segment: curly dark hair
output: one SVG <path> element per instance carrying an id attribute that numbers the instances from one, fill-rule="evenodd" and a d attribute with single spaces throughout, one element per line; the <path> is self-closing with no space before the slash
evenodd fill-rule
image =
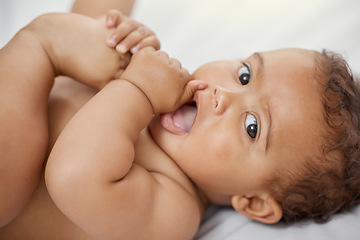
<path id="1" fill-rule="evenodd" d="M 321 77 L 327 81 L 321 80 L 320 88 L 323 99 L 324 125 L 326 129 L 323 138 L 322 152 L 316 156 L 307 156 L 303 168 L 299 171 L 276 174 L 268 182 L 272 194 L 282 207 L 283 213 L 282 221 L 291 223 L 306 219 L 312 219 L 317 222 L 326 222 L 333 214 L 342 212 L 351 208 L 360 202 L 360 92 L 359 83 L 354 78 L 347 63 L 340 55 L 325 50 L 321 53 L 316 52 L 315 63 L 316 67 L 315 78 Z"/>

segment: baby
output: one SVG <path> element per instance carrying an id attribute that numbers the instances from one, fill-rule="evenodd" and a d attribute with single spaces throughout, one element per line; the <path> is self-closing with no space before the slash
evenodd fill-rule
<path id="1" fill-rule="evenodd" d="M 249 218 L 268 224 L 275 223 L 282 219 L 288 222 L 309 218 L 322 222 L 332 214 L 348 208 L 359 202 L 359 125 L 359 90 L 345 62 L 337 55 L 298 49 L 287 49 L 258 53 L 244 59 L 214 62 L 203 65 L 190 76 L 177 60 L 171 59 L 163 52 L 155 50 L 159 45 L 154 41 L 132 49 L 134 53 L 128 66 L 124 56 L 119 62 L 116 52 L 97 42 L 108 33 L 97 21 L 75 15 L 46 15 L 36 20 L 23 30 L 0 52 L 1 86 L 15 92 L 24 88 L 29 106 L 17 104 L 21 111 L 27 111 L 24 120 L 34 116 L 40 110 L 42 121 L 33 121 L 46 134 L 47 124 L 45 103 L 55 75 L 60 74 L 69 76 L 100 90 L 96 95 L 84 86 L 76 85 L 86 100 L 68 99 L 81 106 L 90 99 L 79 111 L 75 109 L 66 113 L 74 116 L 61 133 L 49 157 L 45 172 L 48 191 L 61 213 L 52 204 L 46 206 L 39 223 L 53 218 L 52 228 L 45 230 L 48 238 L 67 239 L 191 239 L 195 234 L 208 202 L 229 205 Z M 26 214 L 13 222 L 29 221 L 37 205 L 45 206 L 46 198 L 39 193 Z M 11 71 L 12 62 L 21 60 L 18 56 L 31 47 L 32 65 L 17 62 L 18 73 Z M 20 229 L 9 225 L 0 232 L 0 236 L 9 236 Z M 46 154 L 40 151 L 37 155 L 20 148 L 19 154 L 35 159 Z M 33 131 L 32 125 L 24 124 L 22 132 Z M 110 43 L 114 48 L 121 39 L 111 38 Z M 11 97 L 4 92 L 1 103 Z M 79 41 L 64 41 L 73 35 Z M 14 86 L 13 79 L 25 80 Z M 121 19 L 121 15 L 112 14 L 110 18 Z M 35 142 L 36 149 L 42 149 L 42 145 Z M 44 186 L 41 193 L 47 196 Z M 18 96 L 10 99 L 16 103 Z M 6 138 L 12 137 L 10 129 Z M 117 47 L 118 51 L 124 52 L 122 47 Z M 1 113 L 6 109 L 3 103 Z"/>

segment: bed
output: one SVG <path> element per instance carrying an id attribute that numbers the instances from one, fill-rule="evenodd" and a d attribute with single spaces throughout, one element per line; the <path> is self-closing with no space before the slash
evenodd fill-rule
<path id="1" fill-rule="evenodd" d="M 247 56 L 254 52 L 289 47 L 298 47 L 318 50 L 327 49 L 341 53 L 348 61 L 355 75 L 360 75 L 360 0 L 295 0 L 291 1 L 281 0 L 254 0 L 250 1 L 236 0 L 138 0 L 135 6 L 133 17 L 151 28 L 158 36 L 162 44 L 162 49 L 168 52 L 170 56 L 178 58 L 187 69 L 191 72 L 202 64 L 213 60 L 238 58 Z M 357 228 L 360 224 L 360 206 L 346 213 L 334 216 L 327 224 L 317 224 L 310 222 L 305 222 L 288 226 L 281 223 L 273 225 L 265 225 L 247 219 L 230 208 L 212 205 L 208 209 L 195 239 L 200 240 L 232 240 L 245 239 L 249 240 L 270 239 L 324 239 L 328 240 L 339 239 L 360 239 L 360 235 Z M 71 5 L 72 0 L 34 0 L 30 1 L 22 0 L 1 0 L 0 5 L 0 48 L 4 45 L 22 26 L 39 14 L 51 11 L 68 11 Z"/>

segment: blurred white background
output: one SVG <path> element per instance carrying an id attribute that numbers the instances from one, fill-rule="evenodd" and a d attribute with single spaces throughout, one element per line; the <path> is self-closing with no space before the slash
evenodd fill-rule
<path id="1" fill-rule="evenodd" d="M 289 47 L 296 47 L 307 48 L 321 51 L 324 48 L 342 53 L 349 62 L 354 72 L 360 73 L 360 0 L 253 0 L 249 1 L 241 0 L 138 0 L 133 13 L 133 17 L 150 27 L 158 36 L 162 44 L 163 49 L 173 57 L 177 58 L 191 71 L 206 62 L 213 60 L 245 57 L 256 51 L 261 51 Z M 41 13 L 50 12 L 66 12 L 71 8 L 72 0 L 0 0 L 0 48 L 4 45 L 19 29 Z"/>
<path id="2" fill-rule="evenodd" d="M 159 0 L 140 0 L 135 10 L 134 15 L 137 19 L 146 24 L 157 33 L 164 49 L 174 56 L 178 58 L 191 69 L 211 60 L 245 57 L 255 52 L 288 47 L 296 47 L 307 48 L 321 51 L 324 48 L 342 53 L 354 69 L 360 74 L 360 0 L 354 0 L 230 0 L 179 0 L 175 1 Z"/>
<path id="3" fill-rule="evenodd" d="M 41 14 L 49 12 L 68 12 L 71 8 L 72 0 L 0 0 L 0 47 L 2 47 L 13 37 L 16 32 L 28 23 L 33 19 Z"/>

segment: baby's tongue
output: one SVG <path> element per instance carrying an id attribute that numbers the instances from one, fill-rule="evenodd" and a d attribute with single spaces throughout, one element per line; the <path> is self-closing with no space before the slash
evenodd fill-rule
<path id="1" fill-rule="evenodd" d="M 173 117 L 174 125 L 184 132 L 189 132 L 192 126 L 196 116 L 197 110 L 196 106 L 184 105 L 174 112 Z"/>

